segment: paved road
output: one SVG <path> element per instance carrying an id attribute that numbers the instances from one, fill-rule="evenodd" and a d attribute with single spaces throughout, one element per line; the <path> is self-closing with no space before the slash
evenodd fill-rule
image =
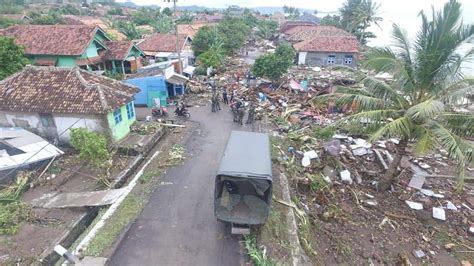
<path id="1" fill-rule="evenodd" d="M 226 106 L 218 113 L 211 113 L 209 107 L 191 108 L 192 120 L 199 122 L 200 126 L 192 135 L 186 143 L 187 150 L 191 155 L 183 165 L 170 169 L 162 179 L 166 182 L 172 182 L 173 185 L 160 186 L 152 194 L 150 201 L 136 221 L 132 226 L 112 257 L 109 265 L 245 265 L 245 260 L 237 237 L 230 235 L 230 228 L 214 218 L 213 209 L 213 199 L 214 179 L 222 153 L 231 130 L 236 129 L 253 130 L 249 128 L 242 128 L 233 124 L 231 114 Z"/>

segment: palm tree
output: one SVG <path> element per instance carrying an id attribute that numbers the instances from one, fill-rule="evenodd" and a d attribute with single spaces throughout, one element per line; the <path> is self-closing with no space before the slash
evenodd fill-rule
<path id="1" fill-rule="evenodd" d="M 365 44 L 367 39 L 375 37 L 372 33 L 366 32 L 367 28 L 372 24 L 379 25 L 378 23 L 384 20 L 378 16 L 378 10 L 381 5 L 376 3 L 371 0 L 347 0 L 343 5 L 340 10 L 341 18 L 341 23 L 344 28 L 357 36 L 361 44 Z"/>
<path id="2" fill-rule="evenodd" d="M 275 33 L 277 32 L 278 24 L 276 21 L 270 20 L 260 20 L 257 26 L 257 30 L 256 35 L 261 38 L 264 39 L 268 40 L 272 38 Z"/>
<path id="3" fill-rule="evenodd" d="M 461 18 L 461 5 L 455 0 L 450 0 L 441 11 L 433 12 L 431 20 L 421 11 L 420 15 L 422 24 L 413 45 L 408 41 L 406 32 L 396 25 L 393 26 L 394 48 L 375 48 L 366 53 L 363 66 L 374 74 L 386 72 L 393 76 L 393 81 L 388 83 L 367 75 L 362 78 L 363 88 L 357 89 L 344 87 L 336 89 L 336 93 L 316 98 L 320 100 L 334 99 L 338 105 L 348 105 L 357 106 L 354 113 L 337 122 L 335 126 L 345 127 L 346 126 L 359 127 L 362 122 L 369 123 L 366 129 L 370 131 L 370 142 L 384 137 L 399 137 L 400 141 L 393 161 L 379 183 L 379 189 L 387 189 L 397 176 L 397 168 L 410 140 L 414 143 L 413 151 L 421 155 L 440 145 L 447 151 L 449 156 L 457 162 L 459 175 L 458 188 L 463 187 L 464 168 L 473 161 L 474 145 L 466 139 L 474 137 L 474 115 L 455 112 L 452 107 L 474 94 L 474 79 L 465 78 L 460 71 L 461 63 L 474 55 L 473 49 L 465 57 L 457 54 L 458 49 L 474 32 L 474 25 L 463 25 Z"/>

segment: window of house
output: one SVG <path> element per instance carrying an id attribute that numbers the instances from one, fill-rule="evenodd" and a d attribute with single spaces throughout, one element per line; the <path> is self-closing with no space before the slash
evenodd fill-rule
<path id="1" fill-rule="evenodd" d="M 128 119 L 130 119 L 134 117 L 135 117 L 134 107 L 132 102 L 131 102 L 129 103 L 128 103 L 126 107 L 127 109 L 127 115 Z"/>
<path id="2" fill-rule="evenodd" d="M 40 120 L 43 127 L 55 127 L 54 119 L 53 118 L 51 114 L 40 114 Z"/>
<path id="3" fill-rule="evenodd" d="M 344 64 L 348 64 L 348 65 L 352 64 L 353 60 L 353 56 L 349 55 L 346 55 L 344 59 Z"/>
<path id="4" fill-rule="evenodd" d="M 119 124 L 122 120 L 122 116 L 120 108 L 118 110 L 117 108 L 114 112 L 114 114 L 115 124 Z"/>
<path id="5" fill-rule="evenodd" d="M 334 64 L 335 62 L 335 58 L 336 60 L 335 55 L 329 55 L 327 60 L 327 64 Z"/>

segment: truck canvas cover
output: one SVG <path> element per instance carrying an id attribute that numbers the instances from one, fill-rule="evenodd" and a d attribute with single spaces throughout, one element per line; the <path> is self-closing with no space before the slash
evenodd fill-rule
<path id="1" fill-rule="evenodd" d="M 259 224 L 263 223 L 268 219 L 269 209 L 269 204 L 271 200 L 272 180 L 272 172 L 270 148 L 270 144 L 268 135 L 260 133 L 236 131 L 232 131 L 230 136 L 216 177 L 215 198 L 215 214 L 218 219 L 229 222 L 243 224 Z"/>

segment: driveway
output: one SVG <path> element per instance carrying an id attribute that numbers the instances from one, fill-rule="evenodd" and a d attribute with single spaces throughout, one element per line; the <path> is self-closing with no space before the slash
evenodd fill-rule
<path id="1" fill-rule="evenodd" d="M 230 227 L 214 219 L 213 206 L 214 179 L 225 145 L 231 130 L 252 130 L 252 126 L 241 127 L 234 124 L 228 107 L 224 106 L 219 113 L 210 113 L 210 107 L 191 108 L 192 121 L 197 121 L 200 125 L 186 142 L 187 155 L 188 159 L 182 165 L 169 169 L 162 178 L 164 182 L 171 182 L 172 185 L 160 186 L 153 192 L 149 202 L 121 242 L 110 260 L 109 265 L 245 265 L 245 256 L 240 244 L 240 238 L 230 234 Z"/>

